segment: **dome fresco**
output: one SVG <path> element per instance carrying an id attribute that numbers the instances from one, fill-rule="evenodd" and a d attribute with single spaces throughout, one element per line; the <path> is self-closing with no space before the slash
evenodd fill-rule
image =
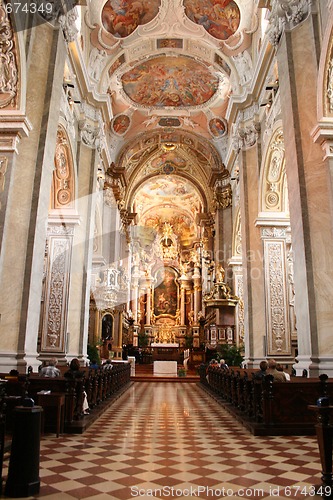
<path id="1" fill-rule="evenodd" d="M 219 86 L 219 78 L 202 64 L 188 57 L 183 56 L 173 57 L 159 56 L 139 64 L 124 74 L 121 78 L 124 92 L 131 100 L 140 105 L 158 107 L 178 107 L 197 106 L 205 103 L 214 96 Z"/>
<path id="2" fill-rule="evenodd" d="M 185 12 L 189 19 L 199 25 L 203 26 L 208 33 L 214 37 L 221 40 L 226 40 L 236 32 L 240 23 L 240 12 L 235 0 L 184 0 Z"/>

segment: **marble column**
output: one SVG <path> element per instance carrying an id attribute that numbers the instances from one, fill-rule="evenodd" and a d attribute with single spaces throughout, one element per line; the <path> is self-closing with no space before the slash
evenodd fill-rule
<path id="1" fill-rule="evenodd" d="M 298 338 L 298 363 L 294 366 L 299 375 L 305 368 L 312 377 L 323 372 L 333 376 L 333 340 L 332 336 L 333 318 L 332 302 L 333 290 L 333 272 L 332 197 L 328 161 L 324 159 L 320 145 L 312 143 L 311 134 L 316 125 L 317 115 L 317 73 L 318 69 L 317 30 L 317 17 L 315 12 L 305 12 L 303 22 L 295 27 L 285 24 L 285 29 L 275 41 L 279 78 L 285 147 L 286 167 L 289 195 L 291 233 L 294 256 L 295 313 L 297 318 Z"/>

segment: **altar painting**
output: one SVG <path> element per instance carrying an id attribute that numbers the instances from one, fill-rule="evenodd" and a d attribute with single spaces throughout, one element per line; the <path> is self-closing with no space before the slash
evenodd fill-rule
<path id="1" fill-rule="evenodd" d="M 176 316 L 177 309 L 178 295 L 178 287 L 175 281 L 177 276 L 175 271 L 171 268 L 163 268 L 158 271 L 156 275 L 156 279 L 159 284 L 154 290 L 154 315 L 157 317 L 161 315 L 165 315 Z"/>

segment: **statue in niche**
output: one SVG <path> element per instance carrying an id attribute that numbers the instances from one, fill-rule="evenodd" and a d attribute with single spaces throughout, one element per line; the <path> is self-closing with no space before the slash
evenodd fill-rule
<path id="1" fill-rule="evenodd" d="M 103 69 L 104 61 L 104 60 L 106 56 L 107 55 L 105 50 L 99 50 L 98 48 L 94 47 L 91 52 L 90 54 L 89 63 L 89 73 L 92 79 L 96 81 L 98 81 L 101 75 Z"/>
<path id="2" fill-rule="evenodd" d="M 252 60 L 250 55 L 245 49 L 245 51 L 238 54 L 234 56 L 232 56 L 232 58 L 236 67 L 239 77 L 239 84 L 242 86 L 249 82 L 251 80 L 252 74 Z"/>
<path id="3" fill-rule="evenodd" d="M 219 283 L 224 283 L 225 277 L 225 271 L 222 265 L 220 265 L 217 267 L 216 274 L 216 281 Z"/>

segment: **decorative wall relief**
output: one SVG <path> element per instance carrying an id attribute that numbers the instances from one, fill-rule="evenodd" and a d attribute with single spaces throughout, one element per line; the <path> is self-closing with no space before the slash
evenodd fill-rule
<path id="1" fill-rule="evenodd" d="M 8 158 L 5 156 L 0 156 L 0 196 L 3 191 L 4 191 L 5 185 L 5 176 L 7 171 L 8 163 Z M 0 204 L 0 211 L 1 209 L 1 202 Z"/>
<path id="2" fill-rule="evenodd" d="M 283 201 L 283 193 L 285 170 L 285 153 L 284 140 L 282 130 L 278 130 L 273 136 L 268 148 L 267 153 L 264 170 L 264 180 L 262 194 L 262 206 L 261 211 L 266 212 L 272 211 L 275 212 L 281 212 L 284 210 Z"/>
<path id="3" fill-rule="evenodd" d="M 265 228 L 261 230 L 263 237 L 270 235 L 270 238 L 264 238 L 264 257 L 267 316 L 267 355 L 291 355 L 291 342 L 288 315 L 289 314 L 287 300 L 288 295 L 286 273 L 286 247 L 285 240 L 278 239 L 279 231 L 274 228 Z"/>
<path id="4" fill-rule="evenodd" d="M 5 8 L 5 4 L 3 0 L 0 0 L 0 108 L 5 108 L 10 105 L 14 109 L 17 103 L 18 79 L 18 72 L 16 56 L 15 40 L 13 31 L 9 17 Z"/>
<path id="5" fill-rule="evenodd" d="M 74 229 L 61 226 L 53 226 L 48 228 L 48 245 L 47 268 L 45 290 L 45 301 L 43 322 L 41 344 L 41 352 L 65 352 L 65 342 L 67 326 L 68 299 L 72 245 Z"/>
<path id="6" fill-rule="evenodd" d="M 57 134 L 57 141 L 54 161 L 55 165 L 55 169 L 53 175 L 53 185 L 52 208 L 54 209 L 65 208 L 72 208 L 74 205 L 74 177 L 72 156 L 67 136 L 63 129 L 59 128 Z"/>
<path id="7" fill-rule="evenodd" d="M 326 93 L 328 101 L 328 109 L 329 113 L 333 113 L 333 56 L 328 63 L 327 76 L 327 88 Z"/>
<path id="8" fill-rule="evenodd" d="M 235 324 L 237 336 L 240 342 L 244 342 L 245 331 L 244 326 L 244 319 L 245 321 L 244 312 L 244 303 L 243 296 L 244 298 L 243 279 L 243 274 L 238 274 L 235 270 L 235 293 L 239 299 L 238 303 L 236 307 L 236 326 Z"/>

